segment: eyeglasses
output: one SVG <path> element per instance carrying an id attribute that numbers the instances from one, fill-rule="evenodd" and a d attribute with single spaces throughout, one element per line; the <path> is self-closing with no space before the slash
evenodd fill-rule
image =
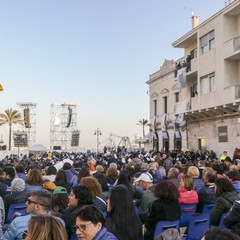
<path id="1" fill-rule="evenodd" d="M 22 239 L 25 239 L 26 238 L 28 234 L 27 230 L 26 230 L 22 232 Z"/>
<path id="2" fill-rule="evenodd" d="M 32 199 L 28 199 L 27 202 L 29 206 L 31 203 L 38 204 L 44 206 L 46 205 L 30 200 Z"/>
<path id="3" fill-rule="evenodd" d="M 89 222 L 91 223 L 77 225 L 73 226 L 74 231 L 76 232 L 77 229 L 81 231 L 84 231 L 88 228 L 86 227 L 92 224 L 92 222 Z"/>

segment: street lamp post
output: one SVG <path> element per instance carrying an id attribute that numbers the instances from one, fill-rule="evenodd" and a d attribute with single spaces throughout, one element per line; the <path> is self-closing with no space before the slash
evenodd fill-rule
<path id="1" fill-rule="evenodd" d="M 98 136 L 97 137 L 97 152 L 96 153 L 98 154 L 99 140 L 99 136 L 102 135 L 101 131 L 98 127 L 94 132 L 94 135 Z"/>

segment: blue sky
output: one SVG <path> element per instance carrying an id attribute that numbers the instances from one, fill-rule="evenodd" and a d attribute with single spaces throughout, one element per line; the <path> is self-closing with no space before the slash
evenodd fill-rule
<path id="1" fill-rule="evenodd" d="M 200 23 L 224 7 L 224 0 L 170 0 L 166 1 L 154 0 L 149 1 L 145 0 L 49 0 L 7 0 L 0 3 L 0 82 L 4 87 L 4 92 L 0 92 L 0 113 L 9 108 L 18 109 L 17 102 L 32 102 L 37 104 L 36 112 L 37 116 L 36 127 L 37 131 L 36 142 L 49 146 L 50 142 L 50 104 L 55 103 L 62 103 L 69 102 L 78 103 L 78 127 L 81 132 L 80 141 L 80 146 L 96 146 L 96 137 L 93 133 L 98 126 L 102 132 L 100 142 L 106 141 L 111 131 L 120 136 L 129 136 L 132 140 L 135 134 L 142 135 L 142 128 L 135 124 L 142 118 L 149 118 L 149 98 L 147 94 L 148 86 L 146 82 L 151 74 L 159 69 L 165 59 L 172 59 L 176 60 L 183 55 L 183 50 L 173 48 L 171 44 L 191 29 L 191 12 L 200 17 Z M 0 132 L 7 143 L 8 131 L 6 127 L 0 127 Z"/>

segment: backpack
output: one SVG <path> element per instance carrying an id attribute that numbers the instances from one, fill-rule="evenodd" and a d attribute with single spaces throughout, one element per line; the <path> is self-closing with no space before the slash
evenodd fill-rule
<path id="1" fill-rule="evenodd" d="M 156 240 L 181 240 L 181 237 L 177 229 L 173 228 L 169 228 L 167 229 L 159 235 L 157 236 Z"/>

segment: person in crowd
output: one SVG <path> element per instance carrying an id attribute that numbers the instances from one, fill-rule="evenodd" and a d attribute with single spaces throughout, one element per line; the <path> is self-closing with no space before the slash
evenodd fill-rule
<path id="1" fill-rule="evenodd" d="M 9 193 L 10 193 L 10 188 L 12 180 L 15 178 L 16 173 L 14 168 L 12 167 L 4 167 L 2 171 L 2 176 L 1 174 L 2 180 L 0 183 L 0 195 L 4 200 L 5 195 Z"/>
<path id="2" fill-rule="evenodd" d="M 54 217 L 49 215 L 40 215 L 36 216 L 33 216 L 29 221 L 28 227 L 28 231 L 23 233 L 23 236 L 26 235 L 25 240 L 68 240 L 68 236 L 67 235 L 66 230 L 61 222 Z"/>
<path id="3" fill-rule="evenodd" d="M 92 206 L 83 206 L 76 214 L 76 222 L 74 227 L 76 235 L 78 239 L 95 240 L 118 240 L 113 234 L 108 231 L 104 225 L 105 220 L 101 212 L 96 207 Z"/>
<path id="4" fill-rule="evenodd" d="M 181 211 L 179 201 L 178 202 L 179 196 L 179 192 L 176 186 L 171 182 L 167 180 L 161 180 L 157 185 L 155 191 L 155 195 L 158 199 L 153 202 L 151 208 L 150 213 L 148 218 L 145 222 L 145 226 L 147 230 L 144 236 L 144 240 L 152 240 L 154 235 L 155 228 L 158 221 L 172 220 L 176 220 L 180 218 Z"/>
<path id="5" fill-rule="evenodd" d="M 162 165 L 165 169 L 167 174 L 169 170 L 172 166 L 173 168 L 173 160 L 169 153 L 164 152 L 162 155 L 162 160 L 160 161 L 163 161 L 163 165 Z"/>
<path id="6" fill-rule="evenodd" d="M 240 198 L 240 172 L 238 171 L 230 171 L 226 174 L 228 179 L 231 182 L 237 193 L 239 198 Z"/>
<path id="7" fill-rule="evenodd" d="M 97 172 L 95 173 L 104 173 L 105 171 L 104 167 L 102 165 L 98 165 L 96 166 L 96 170 Z"/>
<path id="8" fill-rule="evenodd" d="M 28 215 L 18 217 L 13 220 L 4 234 L 4 238 L 2 239 L 13 240 L 18 240 L 22 239 L 22 234 L 23 232 L 28 230 L 28 223 L 32 216 L 41 215 L 48 215 L 50 214 L 51 202 L 51 194 L 46 190 L 38 190 L 31 192 L 31 193 L 26 203 L 27 208 L 26 209 Z M 64 222 L 59 218 L 57 218 L 63 225 L 64 227 Z"/>
<path id="9" fill-rule="evenodd" d="M 197 206 L 197 212 L 201 213 L 203 209 L 204 204 L 207 203 L 215 203 L 215 187 L 216 173 L 213 169 L 209 168 L 203 172 L 203 176 L 204 186 L 198 189 L 197 191 L 199 199 L 199 202 Z"/>
<path id="10" fill-rule="evenodd" d="M 139 211 L 139 216 L 142 222 L 143 223 L 144 223 L 148 216 L 150 211 L 150 207 L 152 203 L 152 202 L 156 200 L 156 198 L 154 195 L 153 179 L 151 174 L 147 173 L 143 173 L 133 182 L 139 182 L 139 184 L 143 190 L 143 195 L 141 199 L 136 201 L 135 204 L 138 207 Z"/>
<path id="11" fill-rule="evenodd" d="M 180 182 L 178 178 L 179 172 L 179 170 L 177 168 L 173 167 L 169 169 L 168 173 L 167 180 L 171 182 L 178 188 L 180 187 Z"/>
<path id="12" fill-rule="evenodd" d="M 3 234 L 3 224 L 5 221 L 5 209 L 3 200 L 1 196 L 0 197 L 0 223 L 1 221 L 0 228 L 0 236 L 4 235 Z"/>
<path id="13" fill-rule="evenodd" d="M 80 208 L 86 205 L 92 204 L 92 195 L 90 189 L 86 186 L 82 184 L 79 185 L 74 187 L 73 187 L 69 196 L 69 199 L 68 208 L 64 210 L 60 218 L 64 220 L 68 236 L 70 238 L 73 232 L 72 231 L 72 226 L 74 225 L 76 218 L 75 214 Z"/>
<path id="14" fill-rule="evenodd" d="M 43 189 L 43 182 L 42 173 L 37 169 L 33 169 L 29 170 L 25 181 L 26 185 L 25 184 L 25 189 L 27 194 L 30 195 L 31 192 L 37 190 Z"/>
<path id="15" fill-rule="evenodd" d="M 66 190 L 67 188 L 67 192 L 70 193 L 70 187 L 67 181 L 67 177 L 65 171 L 61 169 L 59 170 L 58 171 L 56 175 L 55 179 L 56 180 L 52 182 L 57 186 L 60 186 L 65 188 Z"/>
<path id="16" fill-rule="evenodd" d="M 79 169 L 78 176 L 78 183 L 80 183 L 82 178 L 91 176 L 90 169 L 88 164 L 84 164 L 80 170 Z"/>
<path id="17" fill-rule="evenodd" d="M 102 189 L 102 193 L 101 198 L 106 202 L 109 197 L 109 188 L 107 183 L 107 179 L 105 174 L 96 172 L 94 175 L 94 176 L 98 181 L 100 184 Z"/>
<path id="18" fill-rule="evenodd" d="M 198 189 L 203 187 L 204 185 L 204 181 L 203 183 L 202 179 L 199 178 L 200 174 L 199 169 L 195 166 L 191 166 L 188 168 L 187 175 L 188 175 L 193 177 L 194 185 L 194 190 L 197 191 Z"/>
<path id="19" fill-rule="evenodd" d="M 223 162 L 219 163 L 218 161 L 215 161 L 212 166 L 213 170 L 215 170 L 217 174 L 217 178 L 226 178 L 225 170 L 224 167 Z"/>
<path id="20" fill-rule="evenodd" d="M 217 227 L 213 227 L 215 228 L 211 228 L 206 231 L 204 237 L 200 240 L 240 240 L 240 237 L 237 235 L 228 230 L 224 230 Z"/>
<path id="21" fill-rule="evenodd" d="M 236 200 L 238 201 L 235 201 L 232 207 L 225 217 L 224 217 L 223 221 L 224 225 L 239 236 L 240 236 L 240 200 Z"/>
<path id="22" fill-rule="evenodd" d="M 227 156 L 228 158 L 227 151 L 223 151 L 223 153 L 221 157 L 220 158 L 221 161 L 223 162 L 226 158 Z"/>
<path id="23" fill-rule="evenodd" d="M 18 178 L 22 178 L 25 182 L 26 176 L 25 171 L 23 165 L 19 164 L 15 166 L 15 168 Z"/>
<path id="24" fill-rule="evenodd" d="M 7 216 L 9 208 L 10 205 L 14 203 L 25 203 L 28 197 L 28 196 L 25 190 L 25 182 L 23 179 L 19 178 L 15 178 L 11 183 L 11 193 L 6 195 L 5 196 L 4 200 L 5 210 L 5 215 Z"/>
<path id="25" fill-rule="evenodd" d="M 110 190 L 111 189 L 116 181 L 118 177 L 118 173 L 117 169 L 113 167 L 109 167 L 106 172 L 107 180 Z"/>
<path id="26" fill-rule="evenodd" d="M 161 180 L 165 178 L 166 174 L 166 172 L 164 176 L 161 176 L 161 174 L 159 170 L 159 167 L 157 162 L 154 162 L 150 164 L 148 172 L 149 171 L 153 177 L 153 184 L 157 183 Z"/>
<path id="27" fill-rule="evenodd" d="M 63 165 L 63 170 L 66 174 L 67 182 L 71 189 L 74 185 L 75 187 L 78 183 L 78 178 L 77 174 L 78 174 L 76 170 L 73 167 L 71 163 L 67 162 L 66 161 Z"/>
<path id="28" fill-rule="evenodd" d="M 47 166 L 45 172 L 46 170 L 46 175 L 42 177 L 44 178 L 42 179 L 47 179 L 51 181 L 52 182 L 54 182 L 55 178 L 56 178 L 57 170 L 54 166 Z"/>
<path id="29" fill-rule="evenodd" d="M 85 177 L 81 179 L 81 184 L 82 184 L 88 187 L 91 192 L 93 199 L 93 203 L 97 208 L 103 212 L 105 212 L 107 210 L 107 206 L 105 201 L 101 198 L 102 194 L 102 189 L 100 184 L 97 179 L 91 176 L 92 177 Z"/>
<path id="30" fill-rule="evenodd" d="M 57 186 L 54 190 L 52 196 L 52 205 L 51 210 L 52 215 L 60 217 L 63 213 L 63 210 L 67 208 L 69 202 L 66 188 L 59 186 Z"/>
<path id="31" fill-rule="evenodd" d="M 212 225 L 214 226 L 218 226 L 222 215 L 224 212 L 228 212 L 232 206 L 233 204 L 238 198 L 237 194 L 233 186 L 227 178 L 217 178 L 215 181 L 215 190 L 216 198 L 215 205 L 210 215 L 210 220 Z"/>
<path id="32" fill-rule="evenodd" d="M 112 188 L 111 193 L 110 191 L 110 196 L 107 202 L 107 207 L 108 215 L 106 219 L 106 228 L 117 237 L 118 240 L 142 240 L 142 225 L 140 220 L 136 213 L 136 210 L 134 205 L 132 196 L 128 189 L 125 185 L 120 184 Z"/>
<path id="33" fill-rule="evenodd" d="M 196 191 L 194 189 L 194 184 L 193 177 L 192 177 L 188 175 L 183 175 L 180 181 L 180 188 L 178 189 L 180 194 L 179 201 L 180 204 L 197 204 L 198 202 L 198 195 Z"/>

